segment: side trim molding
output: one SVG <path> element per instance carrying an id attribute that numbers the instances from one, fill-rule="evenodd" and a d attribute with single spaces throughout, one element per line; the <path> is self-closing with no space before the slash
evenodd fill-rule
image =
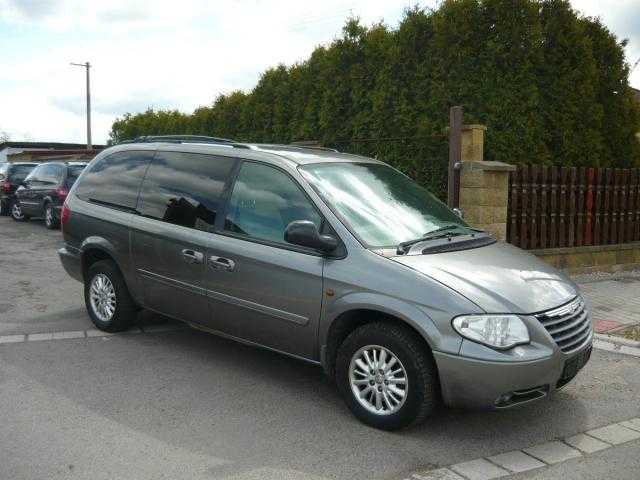
<path id="1" fill-rule="evenodd" d="M 138 273 L 142 276 L 146 278 L 168 286 L 178 288 L 193 293 L 201 295 L 229 304 L 254 311 L 299 325 L 304 326 L 309 323 L 309 318 L 304 316 L 260 304 L 254 302 L 207 289 L 191 284 L 173 279 L 142 269 L 138 269 Z"/>

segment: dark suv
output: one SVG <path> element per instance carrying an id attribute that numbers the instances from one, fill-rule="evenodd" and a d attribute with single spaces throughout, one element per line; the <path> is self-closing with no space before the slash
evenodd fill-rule
<path id="1" fill-rule="evenodd" d="M 0 163 L 0 215 L 9 215 L 15 202 L 15 192 L 28 175 L 38 164 L 35 163 L 18 162 L 20 163 Z"/>
<path id="2" fill-rule="evenodd" d="M 29 174 L 15 193 L 16 201 L 11 211 L 12 218 L 17 221 L 23 221 L 33 217 L 44 217 L 45 225 L 48 229 L 58 228 L 60 221 L 60 212 L 69 190 L 86 166 L 86 162 L 70 162 L 64 163 L 52 162 L 39 165 Z"/>

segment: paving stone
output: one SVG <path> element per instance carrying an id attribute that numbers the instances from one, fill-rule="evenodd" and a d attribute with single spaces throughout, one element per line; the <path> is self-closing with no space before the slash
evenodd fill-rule
<path id="1" fill-rule="evenodd" d="M 560 441 L 553 441 L 523 449 L 525 453 L 526 453 L 548 464 L 553 464 L 562 462 L 572 458 L 576 458 L 581 456 L 581 453 L 577 450 Z"/>
<path id="2" fill-rule="evenodd" d="M 640 418 L 635 418 L 627 421 L 621 422 L 618 424 L 621 425 L 627 428 L 634 429 L 632 430 L 640 431 Z"/>
<path id="3" fill-rule="evenodd" d="M 54 340 L 65 339 L 84 338 L 85 336 L 84 331 L 64 331 L 62 332 L 54 332 L 53 334 L 53 338 Z"/>
<path id="4" fill-rule="evenodd" d="M 3 343 L 17 343 L 25 341 L 25 335 L 23 334 L 19 334 L 17 335 L 10 335 L 0 336 L 0 344 Z"/>
<path id="5" fill-rule="evenodd" d="M 488 460 L 504 468 L 517 473 L 531 470 L 545 466 L 545 464 L 521 451 L 512 451 L 490 457 L 488 457 Z"/>
<path id="6" fill-rule="evenodd" d="M 114 333 L 106 332 L 101 330 L 95 329 L 90 329 L 85 332 L 87 337 L 99 337 L 110 336 L 114 335 Z"/>
<path id="7" fill-rule="evenodd" d="M 410 478 L 417 480 L 466 480 L 451 470 L 447 468 L 441 468 L 427 472 L 414 474 Z"/>
<path id="8" fill-rule="evenodd" d="M 623 426 L 618 424 L 614 424 L 585 432 L 589 435 L 613 445 L 616 445 L 640 438 L 640 432 Z"/>
<path id="9" fill-rule="evenodd" d="M 597 439 L 585 434 L 579 434 L 574 436 L 566 438 L 565 442 L 571 446 L 585 453 L 591 453 L 605 449 L 611 446 L 610 445 Z"/>
<path id="10" fill-rule="evenodd" d="M 33 334 L 28 334 L 27 339 L 29 341 L 39 341 L 52 340 L 53 338 L 53 333 L 37 333 Z"/>
<path id="11" fill-rule="evenodd" d="M 504 476 L 509 475 L 509 472 L 499 467 L 484 459 L 477 459 L 474 460 L 453 465 L 449 468 L 457 473 L 471 480 L 488 480 Z"/>
<path id="12" fill-rule="evenodd" d="M 595 320 L 594 323 L 594 329 L 596 333 L 601 333 L 609 331 L 624 325 L 620 322 L 611 320 Z"/>

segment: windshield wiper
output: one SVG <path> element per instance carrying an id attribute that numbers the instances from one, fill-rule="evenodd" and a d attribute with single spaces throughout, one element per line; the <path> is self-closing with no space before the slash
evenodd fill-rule
<path id="1" fill-rule="evenodd" d="M 463 226 L 455 224 L 450 224 L 436 229 L 428 232 L 418 238 L 411 240 L 399 243 L 397 249 L 397 253 L 401 255 L 406 253 L 408 248 L 409 247 L 420 242 L 433 239 L 440 238 L 450 235 L 451 234 L 439 235 L 443 232 L 451 230 L 458 228 L 467 228 Z"/>

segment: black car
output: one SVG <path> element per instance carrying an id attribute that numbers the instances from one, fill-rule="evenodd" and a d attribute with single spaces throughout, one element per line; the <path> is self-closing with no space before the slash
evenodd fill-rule
<path id="1" fill-rule="evenodd" d="M 15 192 L 28 175 L 38 164 L 34 163 L 20 162 L 14 163 L 0 163 L 0 215 L 6 216 L 10 213 L 15 202 Z"/>
<path id="2" fill-rule="evenodd" d="M 45 225 L 48 229 L 58 228 L 60 221 L 60 212 L 69 190 L 87 164 L 83 162 L 51 162 L 38 165 L 27 177 L 16 191 L 16 201 L 11 211 L 12 218 L 17 221 L 23 221 L 33 217 L 44 217 Z"/>

